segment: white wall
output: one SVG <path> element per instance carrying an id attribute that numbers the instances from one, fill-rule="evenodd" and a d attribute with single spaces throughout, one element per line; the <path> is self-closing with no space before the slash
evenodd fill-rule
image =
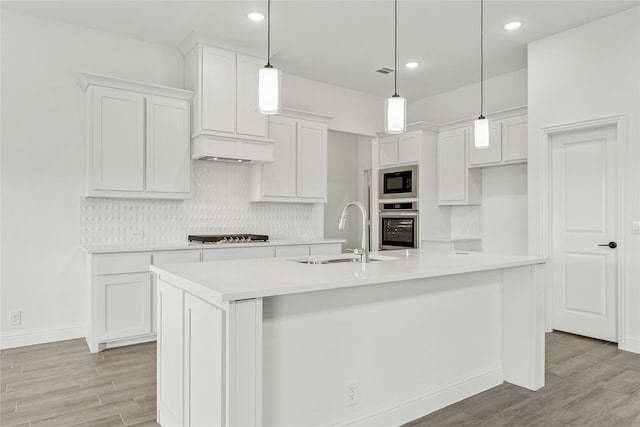
<path id="1" fill-rule="evenodd" d="M 468 118 L 474 118 L 479 115 L 480 101 L 480 86 L 479 82 L 453 90 L 409 103 L 407 109 L 409 123 L 419 121 L 426 121 L 437 124 L 441 124 Z M 490 113 L 512 108 L 527 105 L 527 69 L 522 69 L 486 80 L 484 85 L 485 101 L 484 113 Z"/>
<path id="2" fill-rule="evenodd" d="M 628 317 L 625 321 L 627 340 L 630 348 L 640 352 L 640 259 L 640 236 L 631 234 L 631 221 L 640 219 L 640 193 L 639 189 L 640 149 L 640 54 L 640 8 L 634 8 L 529 44 L 529 169 L 528 173 L 530 250 L 534 253 L 541 253 L 538 237 L 541 231 L 539 176 L 538 168 L 541 162 L 539 152 L 542 140 L 539 130 L 543 127 L 622 114 L 626 116 L 626 168 L 624 201 L 625 206 L 623 230 L 627 253 L 625 279 L 630 291 L 626 309 Z"/>
<path id="3" fill-rule="evenodd" d="M 68 24 L 2 10 L 2 61 L 2 241 L 1 302 L 0 333 L 4 336 L 31 333 L 34 341 L 45 335 L 61 339 L 79 335 L 83 319 L 84 257 L 79 245 L 81 238 L 81 204 L 84 175 L 84 94 L 76 84 L 78 73 L 87 72 L 182 88 L 183 78 L 183 59 L 175 47 L 153 44 Z M 335 116 L 331 128 L 373 134 L 381 121 L 383 99 L 297 77 L 285 76 L 284 106 Z M 10 311 L 23 311 L 22 326 L 9 327 Z M 128 202 L 120 204 L 134 206 L 156 202 Z M 322 225 L 322 216 L 314 213 L 315 223 Z M 158 236 L 145 235 L 149 240 L 158 240 Z M 110 221 L 118 228 L 118 217 Z"/>
<path id="4" fill-rule="evenodd" d="M 483 168 L 482 221 L 483 251 L 497 253 L 504 253 L 527 254 L 528 250 L 527 241 L 527 164 L 515 164 L 503 166 Z"/>

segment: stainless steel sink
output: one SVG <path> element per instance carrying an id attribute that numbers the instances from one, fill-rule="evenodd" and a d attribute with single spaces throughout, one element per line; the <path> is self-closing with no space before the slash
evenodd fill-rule
<path id="1" fill-rule="evenodd" d="M 323 264 L 346 263 L 360 263 L 360 257 L 356 258 L 340 258 L 332 259 L 310 260 L 294 260 L 295 262 L 303 264 L 316 265 Z M 370 258 L 369 262 L 378 261 L 382 261 L 378 259 Z"/>

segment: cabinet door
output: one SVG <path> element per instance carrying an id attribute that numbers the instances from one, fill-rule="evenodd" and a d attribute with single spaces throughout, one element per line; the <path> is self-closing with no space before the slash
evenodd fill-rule
<path id="1" fill-rule="evenodd" d="M 202 46 L 202 76 L 201 121 L 203 130 L 233 133 L 235 132 L 236 116 L 236 56 L 233 52 L 206 46 Z"/>
<path id="2" fill-rule="evenodd" d="M 264 258 L 269 258 L 274 256 L 274 248 L 271 246 L 260 246 L 256 247 L 240 247 L 232 248 L 234 247 L 203 250 L 203 262 L 212 261 L 241 259 Z"/>
<path id="3" fill-rule="evenodd" d="M 224 414 L 222 404 L 224 400 L 223 353 L 224 346 L 222 322 L 223 317 L 220 309 L 186 293 L 185 296 L 185 403 L 185 426 L 221 426 L 225 424 Z"/>
<path id="4" fill-rule="evenodd" d="M 290 246 L 275 246 L 275 257 L 286 257 L 307 256 L 311 253 L 308 245 L 294 245 Z"/>
<path id="5" fill-rule="evenodd" d="M 329 244 L 322 244 L 310 245 L 310 255 L 314 256 L 315 255 L 327 255 L 342 254 L 342 243 L 331 243 Z"/>
<path id="6" fill-rule="evenodd" d="M 189 103 L 182 100 L 153 96 L 147 96 L 146 105 L 146 191 L 154 192 L 189 193 L 191 180 L 190 128 Z"/>
<path id="7" fill-rule="evenodd" d="M 382 168 L 384 166 L 394 165 L 398 163 L 398 136 L 391 136 L 389 137 L 381 138 L 379 141 L 379 164 Z"/>
<path id="8" fill-rule="evenodd" d="M 265 62 L 261 59 L 244 55 L 237 54 L 237 133 L 240 134 L 262 137 L 267 137 L 267 116 L 259 112 L 258 107 L 258 75 L 259 69 L 263 67 Z"/>
<path id="9" fill-rule="evenodd" d="M 163 425 L 184 425 L 184 340 L 185 336 L 184 329 L 184 293 L 179 289 L 159 279 L 158 284 L 158 322 L 160 326 L 157 342 L 158 356 L 158 371 L 163 374 L 158 376 L 157 392 L 158 406 L 158 421 Z"/>
<path id="10" fill-rule="evenodd" d="M 528 128 L 527 124 L 528 120 L 526 115 L 525 115 L 502 120 L 503 161 L 508 162 L 523 161 L 527 159 L 528 155 Z"/>
<path id="11" fill-rule="evenodd" d="M 102 87 L 92 87 L 92 105 L 93 117 L 92 121 L 91 162 L 91 182 L 89 190 L 132 191 L 142 191 L 144 174 L 143 170 L 144 136 L 144 96 L 138 93 Z"/>
<path id="12" fill-rule="evenodd" d="M 271 116 L 269 123 L 270 130 L 269 135 L 275 140 L 274 145 L 274 162 L 263 165 L 262 178 L 262 193 L 264 196 L 285 197 L 295 197 L 296 193 L 296 121 L 289 118 L 277 116 Z"/>
<path id="13" fill-rule="evenodd" d="M 297 154 L 297 196 L 301 198 L 310 198 L 325 199 L 327 195 L 327 124 L 301 120 L 297 122 L 297 142 L 296 146 Z"/>
<path id="14" fill-rule="evenodd" d="M 439 203 L 444 204 L 448 202 L 463 202 L 466 200 L 467 182 L 466 148 L 467 128 L 462 128 L 441 132 L 438 137 L 437 151 L 438 163 L 438 193 Z"/>
<path id="15" fill-rule="evenodd" d="M 469 166 L 495 164 L 500 163 L 502 156 L 502 125 L 501 121 L 492 121 L 490 124 L 490 128 L 489 147 L 475 148 L 474 139 L 473 135 L 470 136 L 469 151 Z"/>
<path id="16" fill-rule="evenodd" d="M 411 132 L 398 136 L 398 163 L 419 163 L 420 157 L 421 131 L 416 132 Z"/>
<path id="17" fill-rule="evenodd" d="M 151 333 L 151 275 L 148 273 L 121 274 L 96 276 L 97 293 L 98 329 L 97 333 L 99 341 L 106 341 L 143 335 Z"/>

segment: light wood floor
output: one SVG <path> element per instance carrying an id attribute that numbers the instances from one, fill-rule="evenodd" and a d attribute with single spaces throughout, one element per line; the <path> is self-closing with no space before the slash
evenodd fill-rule
<path id="1" fill-rule="evenodd" d="M 5 426 L 133 426 L 155 426 L 155 343 L 144 344 L 108 350 L 96 355 L 89 353 L 83 339 L 0 351 L 0 425 Z M 407 425 L 413 427 L 477 426 L 497 427 L 504 426 L 595 426 L 640 426 L 640 355 L 622 352 L 613 344 L 561 333 L 547 334 L 547 386 L 536 393 L 508 384 L 504 384 L 415 421 Z"/>

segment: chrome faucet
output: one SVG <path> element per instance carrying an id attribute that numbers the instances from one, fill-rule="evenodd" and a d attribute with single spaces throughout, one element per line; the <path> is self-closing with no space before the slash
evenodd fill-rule
<path id="1" fill-rule="evenodd" d="M 367 214 L 366 209 L 360 202 L 356 201 L 351 201 L 346 204 L 343 209 L 340 218 L 338 227 L 341 231 L 345 229 L 346 218 L 347 212 L 349 207 L 355 206 L 361 211 L 362 221 L 362 235 L 361 248 L 357 249 L 349 249 L 355 254 L 360 256 L 360 263 L 369 263 L 369 251 L 367 247 Z"/>

